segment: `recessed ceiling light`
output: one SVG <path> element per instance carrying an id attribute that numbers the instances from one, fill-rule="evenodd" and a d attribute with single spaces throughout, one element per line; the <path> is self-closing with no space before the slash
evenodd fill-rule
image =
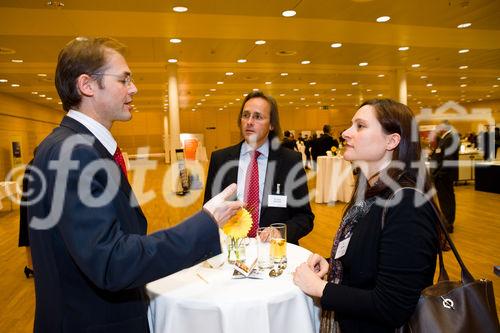
<path id="1" fill-rule="evenodd" d="M 296 11 L 292 10 L 286 10 L 282 12 L 282 16 L 287 17 L 292 17 L 296 15 Z"/>
<path id="2" fill-rule="evenodd" d="M 382 97 L 383 95 L 384 94 L 380 93 L 376 95 L 379 97 Z"/>
<path id="3" fill-rule="evenodd" d="M 173 6 L 173 11 L 176 12 L 180 13 L 187 12 L 188 10 L 188 8 L 183 6 L 175 6 L 174 8 Z"/>
<path id="4" fill-rule="evenodd" d="M 410 49 L 410 47 L 406 46 L 401 46 L 403 47 L 399 47 L 398 50 L 401 51 L 406 51 Z"/>
<path id="5" fill-rule="evenodd" d="M 16 63 L 23 63 L 23 60 L 21 59 L 12 59 L 11 62 Z"/>
<path id="6" fill-rule="evenodd" d="M 391 19 L 390 16 L 381 16 L 377 18 L 376 21 L 380 23 L 388 22 Z"/>
<path id="7" fill-rule="evenodd" d="M 17 84 L 11 84 L 11 87 L 18 87 L 21 85 Z"/>
<path id="8" fill-rule="evenodd" d="M 295 102 L 291 101 L 290 100 L 289 104 L 293 104 Z"/>
<path id="9" fill-rule="evenodd" d="M 202 100 L 201 98 L 201 102 L 205 102 L 207 100 L 203 98 Z"/>
<path id="10" fill-rule="evenodd" d="M 373 90 L 371 89 L 366 89 L 367 92 L 371 92 Z"/>
<path id="11" fill-rule="evenodd" d="M 280 93 L 282 94 L 280 94 L 278 95 L 282 97 L 286 95 L 284 93 Z"/>
<path id="12" fill-rule="evenodd" d="M 467 49 L 462 49 L 457 52 L 460 54 L 462 54 L 467 53 L 471 50 Z"/>
<path id="13" fill-rule="evenodd" d="M 288 76 L 288 73 L 286 72 L 284 72 L 279 74 L 282 76 Z"/>
<path id="14" fill-rule="evenodd" d="M 312 62 L 309 60 L 305 60 L 301 61 L 301 64 L 309 64 Z"/>
<path id="15" fill-rule="evenodd" d="M 429 77 L 425 75 L 421 75 L 420 78 L 421 79 L 426 79 Z"/>
<path id="16" fill-rule="evenodd" d="M 346 94 L 346 96 L 350 96 L 349 97 L 353 95 L 351 93 L 347 93 L 349 94 Z"/>
<path id="17" fill-rule="evenodd" d="M 265 84 L 268 85 L 272 84 L 272 82 L 270 81 L 266 81 Z"/>
<path id="18" fill-rule="evenodd" d="M 427 83 L 426 85 L 427 87 L 431 87 L 434 85 L 431 83 Z"/>
<path id="19" fill-rule="evenodd" d="M 214 88 L 209 89 L 210 91 L 215 92 L 217 90 Z"/>
<path id="20" fill-rule="evenodd" d="M 237 98 L 234 100 L 239 101 L 240 101 L 240 98 Z"/>
<path id="21" fill-rule="evenodd" d="M 62 105 L 62 102 L 60 101 L 57 103 L 60 105 Z"/>
<path id="22" fill-rule="evenodd" d="M 317 104 L 321 104 L 322 102 L 321 101 L 317 101 Z"/>
<path id="23" fill-rule="evenodd" d="M 203 96 L 208 97 L 211 95 L 209 94 L 208 93 Z"/>
<path id="24" fill-rule="evenodd" d="M 266 44 L 266 41 L 264 40 L 256 40 L 255 43 L 257 45 L 262 45 Z"/>
<path id="25" fill-rule="evenodd" d="M 232 72 L 226 72 L 225 75 L 227 76 L 231 76 L 235 74 Z"/>
<path id="26" fill-rule="evenodd" d="M 488 94 L 489 95 L 484 96 L 486 97 L 489 98 L 492 96 Z"/>
<path id="27" fill-rule="evenodd" d="M 305 97 L 300 97 L 300 100 L 304 101 L 305 99 Z"/>
<path id="28" fill-rule="evenodd" d="M 351 84 L 354 86 L 358 85 L 360 83 L 356 82 L 352 82 Z"/>
<path id="29" fill-rule="evenodd" d="M 199 106 L 203 104 L 201 102 L 197 102 L 199 103 L 197 103 L 195 104 Z"/>
<path id="30" fill-rule="evenodd" d="M 9 81 L 6 79 L 0 79 L 0 83 L 6 83 Z"/>
<path id="31" fill-rule="evenodd" d="M 338 42 L 334 42 L 336 43 L 332 43 L 331 46 L 333 48 L 338 48 L 342 47 L 342 43 Z"/>
<path id="32" fill-rule="evenodd" d="M 471 25 L 471 23 L 463 23 L 458 25 L 457 24 L 457 28 L 461 29 L 470 27 Z"/>
<path id="33" fill-rule="evenodd" d="M 190 110 L 195 111 L 196 111 L 196 108 L 193 108 Z"/>
<path id="34" fill-rule="evenodd" d="M 170 43 L 177 44 L 182 42 L 182 40 L 178 38 L 172 38 L 168 41 L 170 41 Z"/>
<path id="35" fill-rule="evenodd" d="M 462 88 L 467 86 L 467 84 L 461 84 L 460 87 L 462 87 Z"/>
<path id="36" fill-rule="evenodd" d="M 316 85 L 316 82 L 312 81 L 314 82 L 309 82 L 310 85 Z"/>
<path id="37" fill-rule="evenodd" d="M 331 100 L 334 101 L 336 99 L 332 97 Z"/>
<path id="38" fill-rule="evenodd" d="M 47 77 L 47 74 L 43 73 L 39 73 L 38 75 L 37 73 L 37 76 L 42 77 Z"/>
<path id="39" fill-rule="evenodd" d="M 240 63 L 246 63 L 247 61 L 247 59 L 238 59 L 237 62 Z"/>
<path id="40" fill-rule="evenodd" d="M 321 95 L 319 93 L 315 93 L 314 95 L 315 97 L 319 97 Z"/>
<path id="41" fill-rule="evenodd" d="M 464 80 L 468 78 L 466 76 L 462 76 L 461 78 L 460 76 L 460 80 Z"/>
<path id="42" fill-rule="evenodd" d="M 415 68 L 419 68 L 420 66 L 420 64 L 416 63 L 418 64 L 412 64 L 411 67 Z"/>
<path id="43" fill-rule="evenodd" d="M 336 91 L 337 89 L 336 88 L 332 88 L 331 91 Z"/>
<path id="44" fill-rule="evenodd" d="M 38 96 L 41 98 L 45 98 L 47 96 L 44 94 L 39 94 Z"/>
<path id="45" fill-rule="evenodd" d="M 217 81 L 217 84 L 220 85 L 224 84 L 224 82 L 222 81 Z"/>
<path id="46" fill-rule="evenodd" d="M 363 67 L 368 65 L 368 63 L 366 62 L 362 62 L 358 64 L 360 65 L 359 66 Z"/>
<path id="47" fill-rule="evenodd" d="M 52 100 L 54 98 L 50 97 L 46 97 L 46 100 Z"/>
<path id="48" fill-rule="evenodd" d="M 467 65 L 463 65 L 458 68 L 460 69 L 466 69 L 469 67 Z"/>
<path id="49" fill-rule="evenodd" d="M 431 93 L 436 93 L 437 91 L 438 90 L 435 89 L 431 90 Z"/>
<path id="50" fill-rule="evenodd" d="M 381 78 L 385 77 L 385 74 L 381 74 L 377 75 L 377 77 Z"/>
<path id="51" fill-rule="evenodd" d="M 496 88 L 500 86 L 496 84 L 491 87 Z"/>
<path id="52" fill-rule="evenodd" d="M 39 93 L 35 91 L 32 91 L 31 94 L 36 95 Z"/>
<path id="53" fill-rule="evenodd" d="M 231 102 L 228 102 L 229 105 L 233 105 L 235 103 Z"/>
<path id="54" fill-rule="evenodd" d="M 500 77 L 497 77 L 497 80 L 500 80 Z"/>
<path id="55" fill-rule="evenodd" d="M 224 108 L 219 108 L 220 111 L 224 110 L 222 109 Z"/>
<path id="56" fill-rule="evenodd" d="M 177 59 L 173 58 L 167 60 L 169 61 L 167 62 L 172 63 L 176 63 L 179 61 Z"/>
<path id="57" fill-rule="evenodd" d="M 299 91 L 299 88 L 294 88 L 293 91 Z"/>

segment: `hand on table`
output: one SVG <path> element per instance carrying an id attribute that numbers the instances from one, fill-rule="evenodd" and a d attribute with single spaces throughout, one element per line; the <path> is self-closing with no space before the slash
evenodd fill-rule
<path id="1" fill-rule="evenodd" d="M 293 280 L 296 285 L 305 293 L 311 296 L 321 297 L 324 289 L 327 283 L 327 281 L 322 280 L 309 266 L 306 262 L 305 262 L 298 266 L 293 274 Z"/>
<path id="2" fill-rule="evenodd" d="M 211 214 L 220 228 L 222 228 L 227 221 L 236 214 L 239 209 L 245 205 L 240 201 L 227 201 L 227 199 L 231 197 L 235 194 L 238 186 L 234 183 L 227 187 L 220 193 L 204 204 L 203 208 Z"/>

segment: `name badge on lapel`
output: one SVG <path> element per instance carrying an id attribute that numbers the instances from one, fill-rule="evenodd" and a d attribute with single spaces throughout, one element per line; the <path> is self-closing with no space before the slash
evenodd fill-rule
<path id="1" fill-rule="evenodd" d="M 280 192 L 280 184 L 277 184 L 277 189 L 276 194 L 272 194 L 268 195 L 268 207 L 272 207 L 285 208 L 287 207 L 287 196 L 285 195 L 281 195 Z"/>

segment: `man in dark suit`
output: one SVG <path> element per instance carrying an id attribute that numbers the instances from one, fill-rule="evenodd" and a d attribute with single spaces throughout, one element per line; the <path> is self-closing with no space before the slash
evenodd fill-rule
<path id="1" fill-rule="evenodd" d="M 29 188 L 42 197 L 28 205 L 28 215 L 35 276 L 36 303 L 34 332 L 148 332 L 147 308 L 148 304 L 145 284 L 197 263 L 221 252 L 218 227 L 234 214 L 241 202 L 227 203 L 224 198 L 235 192 L 236 184 L 207 203 L 201 211 L 175 227 L 146 236 L 147 222 L 127 180 L 123 159 L 110 130 L 113 121 L 130 121 L 132 96 L 137 92 L 127 64 L 122 54 L 125 46 L 109 38 L 88 39 L 79 37 L 65 46 L 59 55 L 55 81 L 66 115 L 59 126 L 38 146 L 32 168 L 39 177 L 30 180 Z"/>
<path id="2" fill-rule="evenodd" d="M 281 147 L 277 135 L 280 131 L 278 108 L 275 99 L 259 91 L 255 91 L 248 94 L 244 100 L 238 116 L 238 121 L 242 137 L 245 139 L 236 145 L 216 151 L 211 156 L 205 191 L 205 202 L 228 184 L 236 182 L 238 186 L 238 199 L 249 203 L 246 199 L 248 186 L 247 185 L 252 156 L 258 155 L 257 159 L 259 179 L 259 205 L 250 212 L 255 213 L 254 222 L 261 227 L 269 226 L 273 223 L 281 222 L 287 224 L 287 241 L 297 244 L 300 238 L 308 234 L 313 228 L 314 215 L 310 208 L 306 176 L 303 167 L 300 154 L 295 151 Z"/>
<path id="3" fill-rule="evenodd" d="M 297 140 L 294 140 L 290 131 L 286 130 L 284 132 L 284 137 L 282 142 L 281 145 L 286 148 L 293 150 L 297 150 L 296 141 Z"/>
<path id="4" fill-rule="evenodd" d="M 431 170 L 433 181 L 435 186 L 440 207 L 447 221 L 448 232 L 453 233 L 454 227 L 456 205 L 454 189 L 454 182 L 458 180 L 458 158 L 460 143 L 459 135 L 454 131 L 449 123 L 445 121 L 444 123 L 439 125 L 436 149 L 430 155 L 431 162 L 435 165 L 431 165 Z"/>
<path id="5" fill-rule="evenodd" d="M 331 126 L 327 124 L 326 123 L 323 127 L 323 135 L 319 138 L 318 139 L 318 155 L 316 156 L 327 156 L 326 152 L 332 150 L 330 149 L 334 146 L 338 149 L 339 145 L 338 141 L 331 136 Z"/>

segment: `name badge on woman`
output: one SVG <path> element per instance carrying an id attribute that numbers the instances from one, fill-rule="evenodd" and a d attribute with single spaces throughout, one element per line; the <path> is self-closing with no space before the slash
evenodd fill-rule
<path id="1" fill-rule="evenodd" d="M 351 237 L 349 237 L 340 242 L 339 243 L 334 259 L 337 259 L 345 255 L 346 252 L 348 247 L 349 242 Z"/>

